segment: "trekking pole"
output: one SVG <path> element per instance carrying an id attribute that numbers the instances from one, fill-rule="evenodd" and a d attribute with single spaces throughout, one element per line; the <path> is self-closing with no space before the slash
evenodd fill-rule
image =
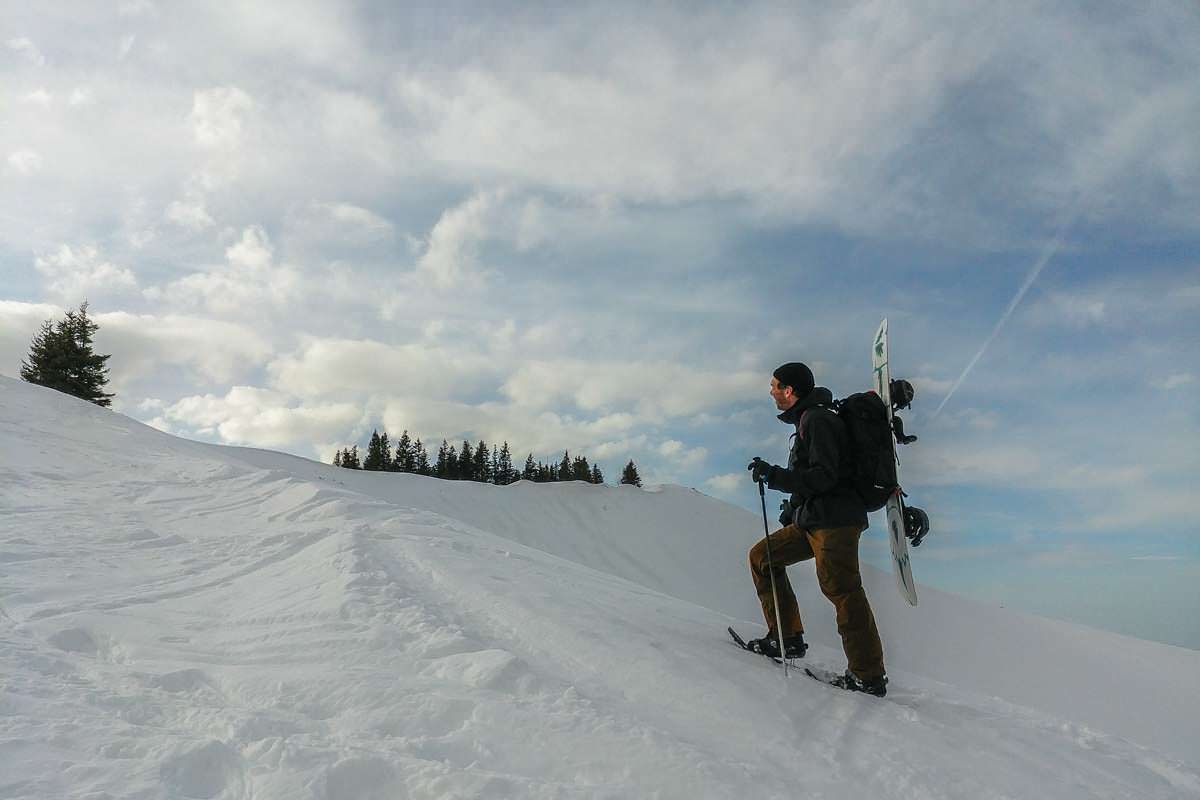
<path id="1" fill-rule="evenodd" d="M 789 666 L 784 643 L 781 612 L 774 574 L 770 539 L 769 524 L 767 518 L 765 499 L 765 481 L 759 480 L 758 484 L 764 523 L 767 562 L 776 617 L 776 630 L 781 662 L 783 666 L 783 670 L 786 678 Z"/>

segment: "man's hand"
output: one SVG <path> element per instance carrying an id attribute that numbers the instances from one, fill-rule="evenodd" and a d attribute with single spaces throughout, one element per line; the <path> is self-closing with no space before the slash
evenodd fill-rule
<path id="1" fill-rule="evenodd" d="M 752 479 L 757 483 L 762 482 L 769 482 L 772 471 L 777 468 L 758 457 L 755 457 L 746 468 L 751 472 Z"/>

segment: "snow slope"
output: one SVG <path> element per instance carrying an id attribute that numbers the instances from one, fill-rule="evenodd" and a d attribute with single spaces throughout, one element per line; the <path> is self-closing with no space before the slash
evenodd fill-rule
<path id="1" fill-rule="evenodd" d="M 744 553 L 760 533 L 760 518 L 681 487 L 642 490 L 577 484 L 498 487 L 345 471 L 284 455 L 182 441 L 55 392 L 0 377 L 0 798 L 543 798 L 881 797 L 885 798 L 1200 797 L 1200 653 L 979 606 L 921 587 L 921 606 L 907 609 L 886 573 L 865 575 L 882 629 L 892 682 L 885 700 L 840 693 L 738 650 L 725 640 L 726 624 L 757 630 Z M 804 566 L 795 568 L 816 664 L 842 666 L 830 610 Z"/>

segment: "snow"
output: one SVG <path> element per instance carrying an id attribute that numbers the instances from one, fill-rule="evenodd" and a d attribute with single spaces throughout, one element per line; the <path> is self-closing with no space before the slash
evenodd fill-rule
<path id="1" fill-rule="evenodd" d="M 1200 797 L 1200 653 L 978 605 L 922 586 L 915 610 L 901 600 L 891 576 L 868 568 L 864 576 L 883 634 L 891 684 L 884 700 L 840 692 L 730 646 L 724 628 L 762 629 L 744 558 L 763 525 L 759 516 L 682 487 L 631 488 L 569 484 L 494 486 L 341 470 L 279 453 L 190 443 L 54 392 L 0 377 L 0 798 L 83 798 L 852 798 Z M 831 612 L 805 564 L 792 568 L 813 645 L 807 661 L 835 670 L 843 666 Z"/>

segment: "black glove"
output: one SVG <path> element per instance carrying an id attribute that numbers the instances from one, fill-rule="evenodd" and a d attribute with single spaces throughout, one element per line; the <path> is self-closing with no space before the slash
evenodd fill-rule
<path id="1" fill-rule="evenodd" d="M 773 471 L 777 468 L 764 461 L 760 457 L 755 457 L 750 464 L 746 467 L 752 473 L 752 479 L 757 483 L 766 481 L 768 484 Z"/>
<path id="2" fill-rule="evenodd" d="M 781 511 L 779 518 L 780 524 L 786 526 L 793 523 L 794 509 L 789 499 L 785 499 L 781 501 L 780 507 Z"/>

